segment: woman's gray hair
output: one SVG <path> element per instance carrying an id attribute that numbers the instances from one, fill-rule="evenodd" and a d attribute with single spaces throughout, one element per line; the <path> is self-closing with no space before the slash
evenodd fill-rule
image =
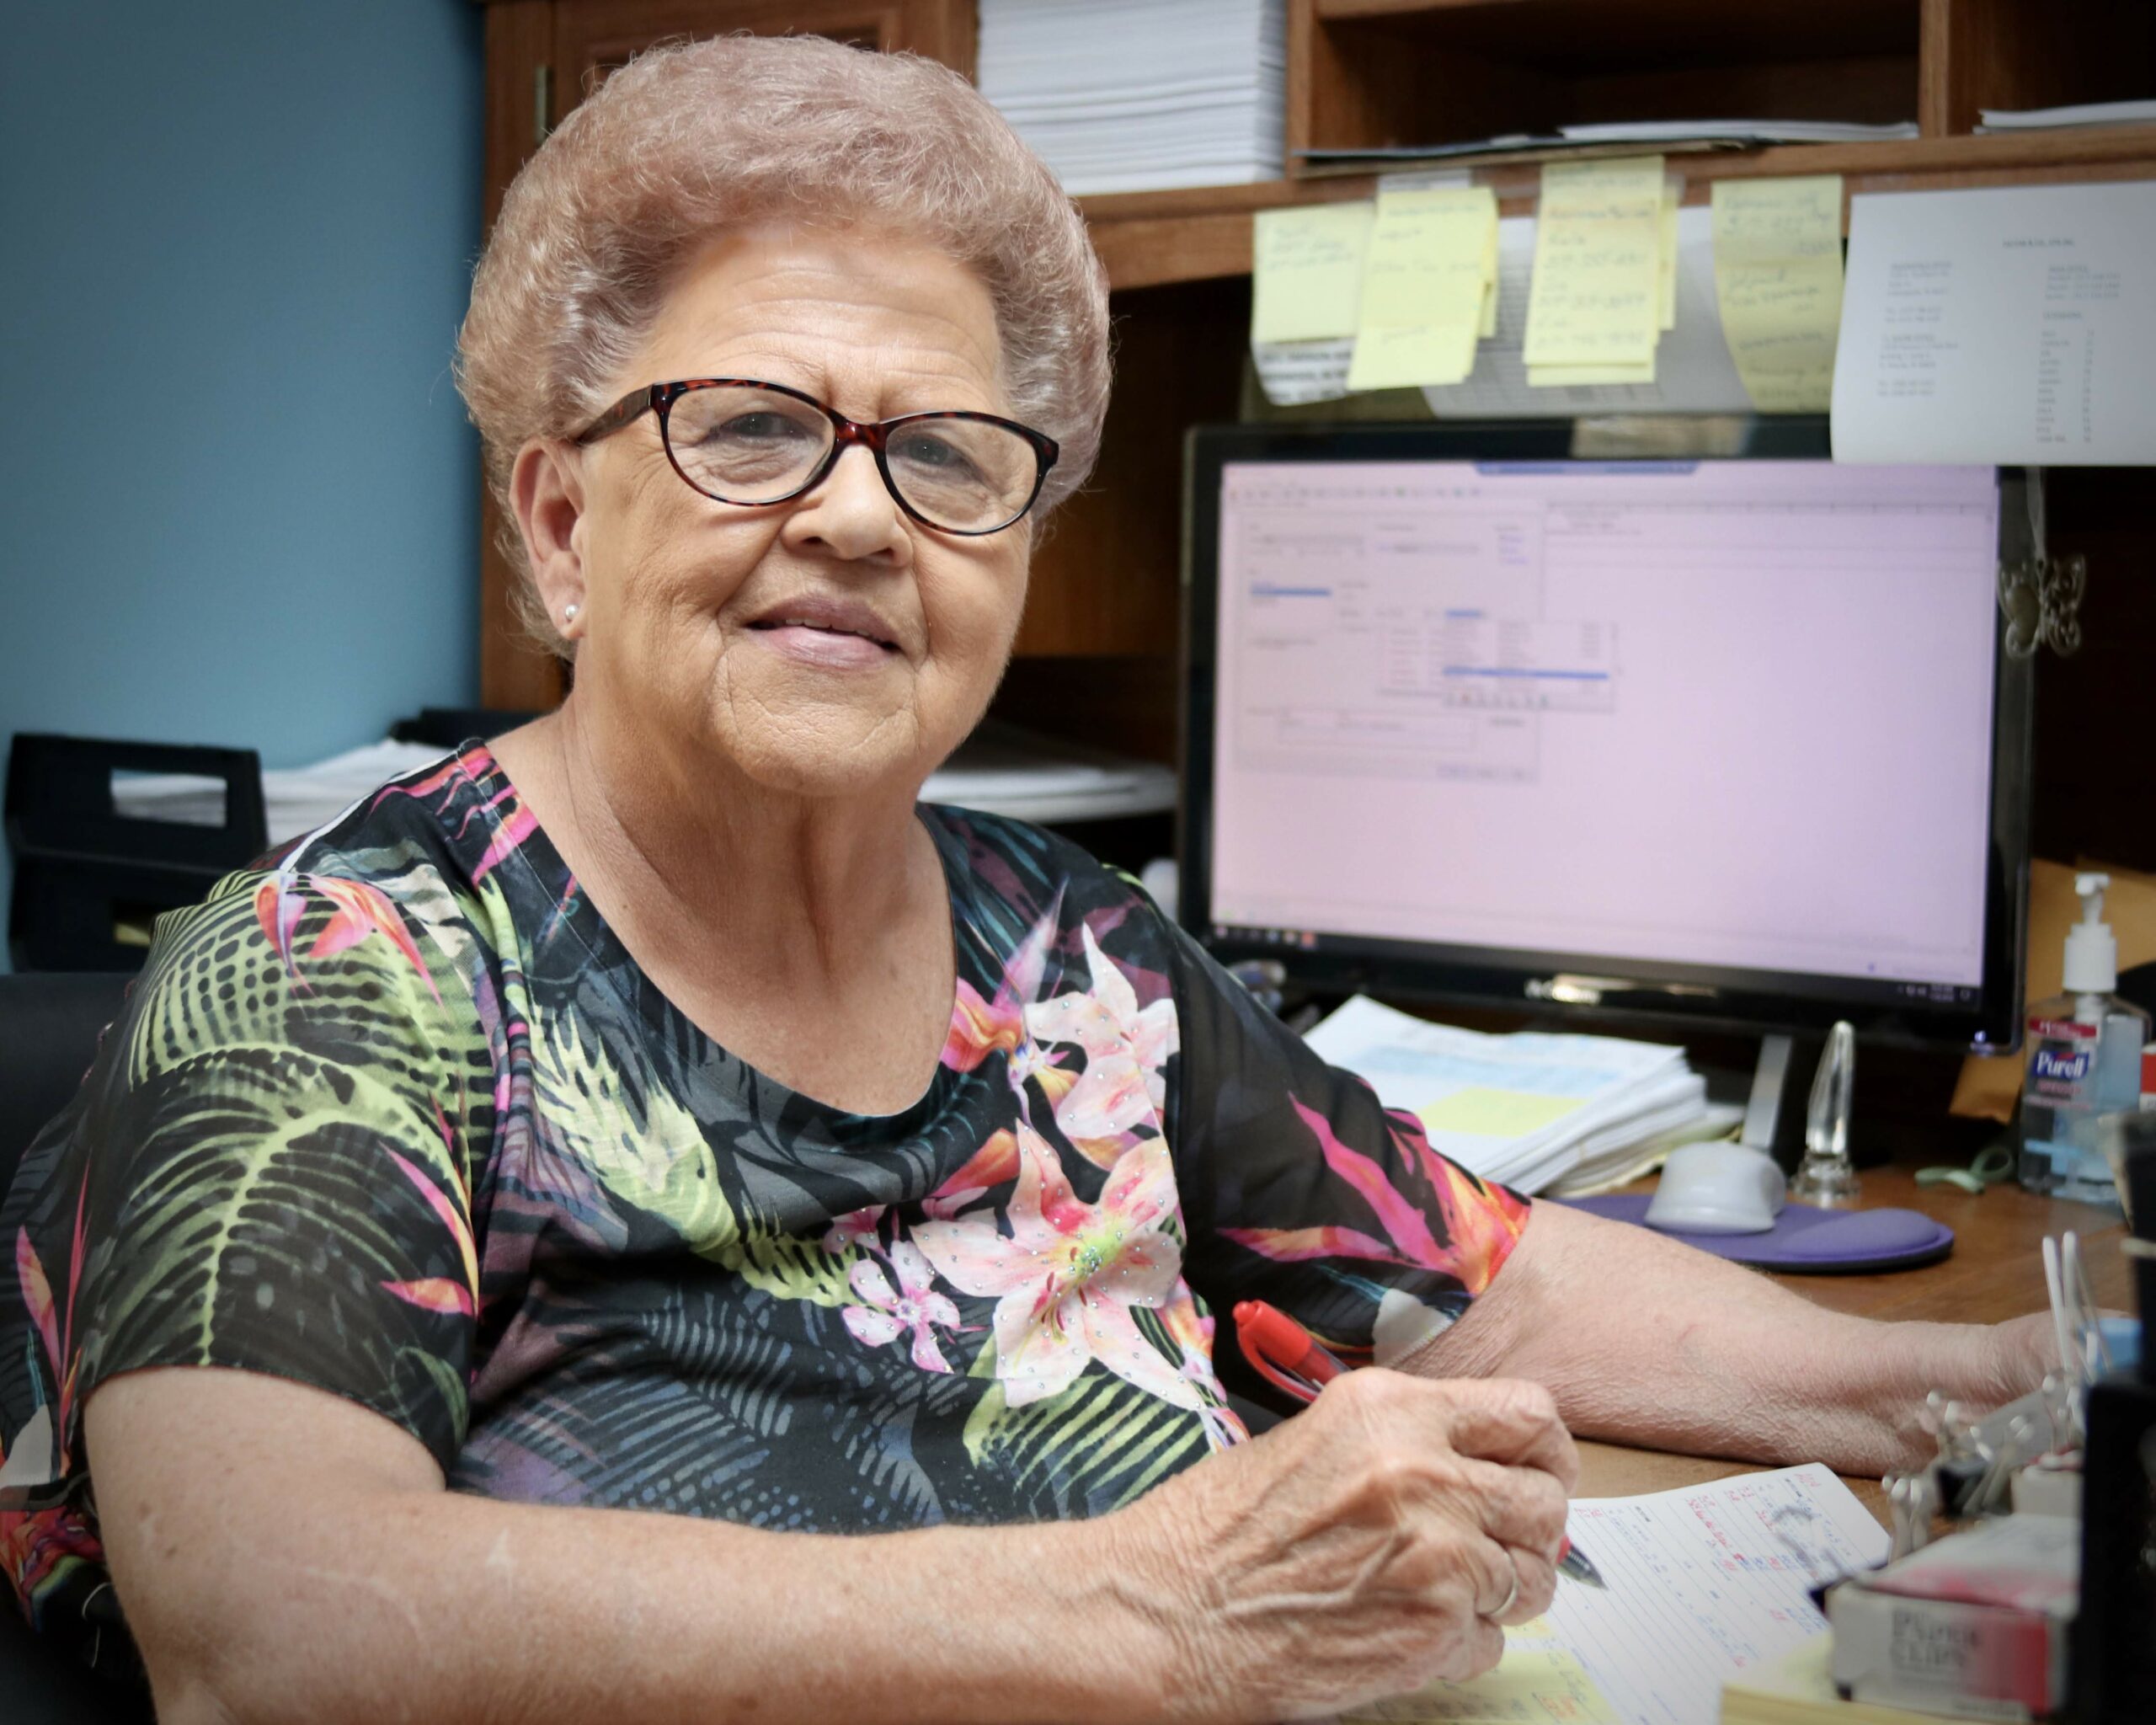
<path id="1" fill-rule="evenodd" d="M 536 597 L 506 494 L 515 456 L 531 438 L 571 436 L 611 404 L 610 386 L 638 350 L 682 265 L 723 230 L 742 223 L 789 218 L 821 225 L 858 223 L 920 238 L 974 270 L 994 302 L 1011 414 L 1057 440 L 1062 451 L 1036 508 L 1043 515 L 1083 483 L 1097 457 L 1109 384 L 1107 281 L 1074 204 L 993 107 L 956 72 L 919 56 L 866 52 L 823 38 L 734 35 L 649 49 L 613 73 L 542 145 L 511 184 L 479 263 L 459 342 L 457 382 L 482 437 L 486 478 L 504 511 L 503 546 L 517 573 L 516 606 L 534 635 L 558 653 L 564 644 Z"/>

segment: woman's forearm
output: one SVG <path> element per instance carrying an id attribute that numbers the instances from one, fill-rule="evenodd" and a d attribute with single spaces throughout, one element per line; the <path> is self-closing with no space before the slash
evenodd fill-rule
<path id="1" fill-rule="evenodd" d="M 147 1656 L 164 1721 L 449 1722 L 814 1720 L 973 1721 L 1120 1719 L 1158 1717 L 1167 1666 L 1166 1632 L 1135 1605 L 1079 1523 L 994 1529 L 944 1528 L 860 1537 L 769 1531 L 661 1514 L 507 1503 L 443 1492 L 424 1451 L 366 1413 L 334 1410 L 408 1445 L 425 1478 L 409 1477 L 405 1458 L 323 1468 L 274 1434 L 228 1423 L 229 1447 L 136 1466 L 144 1425 L 158 1418 L 155 1381 L 240 1374 L 146 1374 L 134 1407 L 117 1395 L 138 1381 L 108 1386 L 91 1406 L 103 1525 L 121 1598 Z M 264 1380 L 237 1390 L 312 1395 Z"/>
<path id="2" fill-rule="evenodd" d="M 1926 1445 L 1916 1421 L 1927 1389 L 1986 1407 L 2020 1394 L 2031 1370 L 1999 1331 L 1980 1326 L 1874 1322 L 1828 1311 L 1760 1275 L 1641 1229 L 1549 1203 L 1538 1204 L 1511 1260 L 1460 1322 L 1402 1365 L 1425 1375 L 1516 1375 L 1547 1385 L 1575 1434 L 1669 1450 L 1785 1463 L 1821 1460 L 1844 1472 L 1874 1474 L 1915 1461 Z"/>

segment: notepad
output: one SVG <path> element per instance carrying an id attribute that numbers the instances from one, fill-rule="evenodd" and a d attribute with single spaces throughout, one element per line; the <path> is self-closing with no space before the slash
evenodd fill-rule
<path id="1" fill-rule="evenodd" d="M 1260 211 L 1255 218 L 1251 340 L 1257 344 L 1353 335 L 1362 303 L 1364 258 L 1376 212 L 1374 202 L 1363 201 L 1305 208 Z"/>
<path id="2" fill-rule="evenodd" d="M 1829 1469 L 1813 1464 L 1655 1494 L 1573 1503 L 1567 1530 L 1609 1582 L 1605 1591 L 1561 1582 L 1549 1613 L 1508 1633 L 1505 1658 L 1494 1673 L 1467 1684 L 1433 1684 L 1412 1695 L 1344 1712 L 1342 1722 L 1388 1722 L 1388 1725 L 1516 1725 L 1559 1719 L 1589 1725 L 1699 1725 L 1716 1717 L 1724 1683 L 1790 1654 L 1828 1630 L 1807 1595 L 1814 1585 L 1885 1561 L 1888 1535 Z"/>
<path id="3" fill-rule="evenodd" d="M 1664 227 L 1664 177 L 1661 156 L 1609 161 L 1545 163 L 1524 352 L 1529 368 L 1636 366 L 1652 364 L 1663 296 L 1660 277 Z"/>
<path id="4" fill-rule="evenodd" d="M 1762 412 L 1818 412 L 1830 407 L 1843 294 L 1840 175 L 1820 175 L 1791 179 L 1716 182 L 1712 190 L 1714 256 L 1719 308 L 1730 352 L 1754 406 Z"/>
<path id="5" fill-rule="evenodd" d="M 1454 383 L 1464 380 L 1473 367 L 1475 348 L 1497 275 L 1498 214 L 1494 195 L 1487 187 L 1436 187 L 1381 193 L 1364 259 L 1355 349 L 1347 382 L 1352 390 Z"/>

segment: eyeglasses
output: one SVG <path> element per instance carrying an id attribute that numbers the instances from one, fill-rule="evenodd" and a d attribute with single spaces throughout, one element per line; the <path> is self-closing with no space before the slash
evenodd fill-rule
<path id="1" fill-rule="evenodd" d="M 1013 421 L 970 410 L 915 413 L 872 424 L 857 423 L 798 389 L 754 380 L 718 378 L 653 384 L 630 393 L 574 438 L 589 446 L 654 411 L 670 462 L 686 483 L 713 500 L 741 506 L 769 505 L 805 494 L 825 479 L 846 447 L 857 443 L 870 450 L 886 488 L 907 515 L 937 531 L 968 537 L 995 533 L 1013 524 L 1030 510 L 1060 451 L 1055 441 Z"/>

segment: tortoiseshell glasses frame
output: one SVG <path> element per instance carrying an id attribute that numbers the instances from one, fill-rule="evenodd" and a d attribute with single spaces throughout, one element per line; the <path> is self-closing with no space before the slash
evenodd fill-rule
<path id="1" fill-rule="evenodd" d="M 827 477 L 846 449 L 857 444 L 869 450 L 886 489 L 906 516 L 938 532 L 978 537 L 1007 529 L 1030 511 L 1060 452 L 1057 441 L 1018 422 L 981 412 L 955 410 L 920 412 L 873 423 L 857 422 L 803 391 L 759 379 L 718 377 L 675 381 L 642 387 L 624 396 L 573 438 L 576 445 L 589 446 L 632 424 L 647 412 L 657 414 L 667 459 L 679 477 L 700 494 L 734 506 L 760 507 L 786 502 L 814 490 Z M 751 389 L 787 398 L 815 410 L 830 427 L 832 441 L 803 480 L 773 496 L 725 496 L 691 477 L 673 445 L 672 411 L 686 396 L 716 388 Z M 1011 434 L 1030 449 L 1033 458 L 1033 482 L 1009 514 L 989 525 L 957 526 L 936 520 L 909 499 L 892 474 L 889 453 L 890 439 L 905 429 L 937 421 L 970 422 Z M 1006 509 L 1015 499 L 1006 495 L 1001 503 Z"/>

